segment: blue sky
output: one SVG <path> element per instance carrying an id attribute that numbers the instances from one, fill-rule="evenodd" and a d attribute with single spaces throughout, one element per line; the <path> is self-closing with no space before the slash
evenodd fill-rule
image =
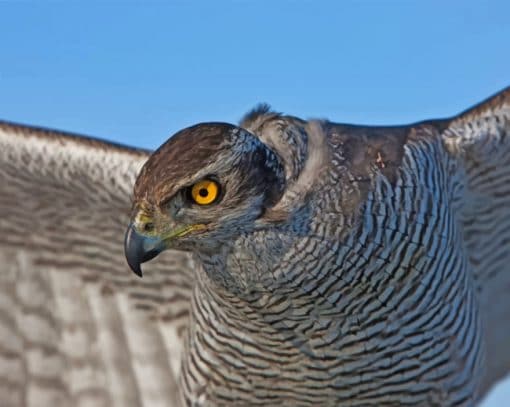
<path id="1" fill-rule="evenodd" d="M 510 2 L 506 1 L 373 1 L 268 1 L 144 3 L 64 2 L 0 2 L 0 119 L 73 131 L 137 146 L 155 148 L 180 128 L 202 121 L 236 121 L 258 102 L 268 102 L 278 111 L 305 117 L 328 118 L 335 121 L 365 124 L 397 124 L 455 114 L 510 84 Z M 485 406 L 499 406 L 510 399 L 509 383 Z"/>

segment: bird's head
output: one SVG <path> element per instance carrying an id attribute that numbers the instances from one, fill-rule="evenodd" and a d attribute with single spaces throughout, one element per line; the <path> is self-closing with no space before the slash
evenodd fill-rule
<path id="1" fill-rule="evenodd" d="M 140 264 L 153 258 L 165 249 L 214 252 L 222 243 L 254 229 L 257 219 L 280 199 L 285 186 L 285 177 L 283 165 L 279 156 L 254 135 L 243 129 L 229 124 L 219 123 L 204 123 L 180 131 L 153 153 L 140 172 L 135 185 L 132 218 L 126 234 L 125 243 L 126 258 L 132 270 L 141 277 Z"/>

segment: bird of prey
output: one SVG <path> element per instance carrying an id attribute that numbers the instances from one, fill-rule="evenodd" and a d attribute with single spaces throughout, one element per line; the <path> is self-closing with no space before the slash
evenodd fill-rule
<path id="1" fill-rule="evenodd" d="M 323 120 L 305 120 L 273 112 L 264 105 L 247 114 L 238 125 L 205 122 L 178 132 L 153 153 L 59 132 L 0 122 L 0 405 L 7 406 L 162 406 L 270 405 L 315 406 L 475 405 L 510 368 L 510 94 L 510 87 L 454 118 L 398 126 L 374 127 L 338 124 Z"/>

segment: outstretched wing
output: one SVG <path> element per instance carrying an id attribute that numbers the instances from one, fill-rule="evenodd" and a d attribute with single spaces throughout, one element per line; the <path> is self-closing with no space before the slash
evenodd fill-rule
<path id="1" fill-rule="evenodd" d="M 130 149 L 82 137 L 0 122 L 0 398 L 2 406 L 169 406 L 176 405 L 178 394 L 176 381 L 188 308 L 192 274 L 191 260 L 181 252 L 167 252 L 163 261 L 147 265 L 144 279 L 140 280 L 130 272 L 123 255 L 123 237 L 128 220 L 132 187 L 138 171 L 148 156 L 148 152 Z"/>
<path id="2" fill-rule="evenodd" d="M 459 159 L 466 182 L 462 199 L 462 212 L 464 239 L 475 283 L 478 287 L 482 313 L 482 320 L 485 326 L 487 346 L 487 371 L 484 386 L 486 390 L 510 371 L 510 181 L 510 87 L 495 96 L 452 119 L 442 133 L 445 144 L 449 151 Z"/>

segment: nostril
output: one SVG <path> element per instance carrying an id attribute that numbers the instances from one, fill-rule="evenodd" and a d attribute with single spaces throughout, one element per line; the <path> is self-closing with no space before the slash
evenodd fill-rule
<path id="1" fill-rule="evenodd" d="M 146 232 L 150 232 L 154 230 L 154 224 L 149 222 L 150 223 L 145 223 L 143 227 L 143 231 Z"/>

